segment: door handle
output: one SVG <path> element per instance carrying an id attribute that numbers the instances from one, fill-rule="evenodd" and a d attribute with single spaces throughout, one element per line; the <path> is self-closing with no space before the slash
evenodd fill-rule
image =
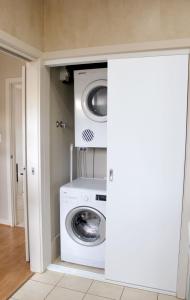
<path id="1" fill-rule="evenodd" d="M 19 174 L 23 176 L 25 174 L 22 172 Z M 27 168 L 23 167 L 23 171 L 27 170 L 25 169 Z"/>
<path id="2" fill-rule="evenodd" d="M 16 163 L 16 182 L 18 182 L 18 163 Z"/>
<path id="3" fill-rule="evenodd" d="M 112 182 L 113 180 L 113 169 L 110 169 L 109 172 L 109 181 Z"/>

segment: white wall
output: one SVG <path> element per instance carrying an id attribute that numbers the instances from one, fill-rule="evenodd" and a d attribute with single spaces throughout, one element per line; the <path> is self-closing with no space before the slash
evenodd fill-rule
<path id="1" fill-rule="evenodd" d="M 6 134 L 6 113 L 5 90 L 5 80 L 8 78 L 21 77 L 22 67 L 24 61 L 8 55 L 6 54 L 0 53 L 0 133 L 2 137 L 2 140 L 0 144 L 0 223 L 5 223 L 5 224 L 9 223 L 9 217 L 7 197 L 7 180 L 6 159 L 6 143 L 7 139 Z"/>

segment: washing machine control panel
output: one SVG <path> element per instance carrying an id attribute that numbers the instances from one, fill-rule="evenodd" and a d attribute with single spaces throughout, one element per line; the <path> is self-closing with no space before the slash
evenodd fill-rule
<path id="1" fill-rule="evenodd" d="M 87 202 L 90 201 L 106 201 L 106 195 L 101 194 L 97 194 L 93 193 L 92 194 L 88 193 L 89 194 L 84 194 L 80 195 L 83 197 L 81 197 L 83 201 Z"/>
<path id="2" fill-rule="evenodd" d="M 106 201 L 106 195 L 97 194 L 96 196 L 96 200 L 99 201 Z"/>
<path id="3" fill-rule="evenodd" d="M 83 197 L 83 201 L 89 201 L 90 199 L 91 198 L 87 195 L 83 195 L 82 199 Z"/>

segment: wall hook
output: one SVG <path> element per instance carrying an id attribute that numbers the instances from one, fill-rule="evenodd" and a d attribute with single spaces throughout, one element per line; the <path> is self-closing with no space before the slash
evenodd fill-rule
<path id="1" fill-rule="evenodd" d="M 65 128 L 63 129 L 68 128 L 68 126 L 67 122 L 59 121 L 56 122 L 56 126 L 57 128 L 61 127 L 59 128 Z"/>

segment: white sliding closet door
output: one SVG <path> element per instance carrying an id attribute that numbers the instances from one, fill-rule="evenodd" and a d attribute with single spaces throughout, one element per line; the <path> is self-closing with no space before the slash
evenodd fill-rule
<path id="1" fill-rule="evenodd" d="M 188 76 L 188 55 L 176 55 L 174 56 L 167 56 L 143 58 L 134 58 L 109 61 L 108 66 L 108 183 L 107 224 L 106 278 L 130 284 L 174 292 L 176 289 L 182 204 L 186 131 L 187 88 Z"/>

